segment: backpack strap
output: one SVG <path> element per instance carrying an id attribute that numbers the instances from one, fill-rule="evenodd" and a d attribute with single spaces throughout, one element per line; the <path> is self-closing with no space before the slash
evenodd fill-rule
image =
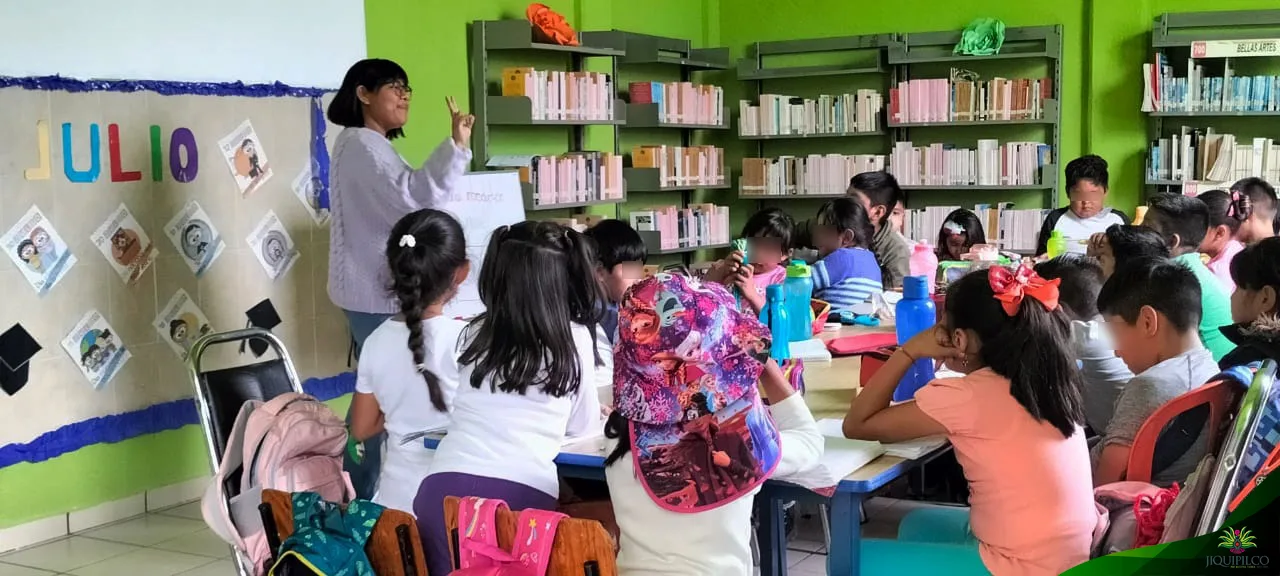
<path id="1" fill-rule="evenodd" d="M 459 501 L 458 520 L 458 568 L 482 568 L 498 566 L 501 560 L 509 560 L 510 556 L 499 548 L 497 536 L 497 514 L 500 509 L 508 509 L 507 504 L 502 500 L 471 497 L 465 497 Z"/>
<path id="2" fill-rule="evenodd" d="M 361 547 L 365 546 L 371 535 L 378 520 L 386 508 L 370 501 L 357 499 L 352 501 L 348 506 L 344 518 L 344 527 L 351 539 Z"/>
<path id="3" fill-rule="evenodd" d="M 520 564 L 530 569 L 531 576 L 545 576 L 548 570 L 555 536 L 559 522 L 569 516 L 562 513 L 531 509 L 521 510 L 518 518 L 516 538 L 511 553 Z"/>

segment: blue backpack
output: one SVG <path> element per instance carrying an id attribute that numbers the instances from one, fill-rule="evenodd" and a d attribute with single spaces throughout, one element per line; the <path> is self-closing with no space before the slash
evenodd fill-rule
<path id="1" fill-rule="evenodd" d="M 317 493 L 306 492 L 292 493 L 294 532 L 281 544 L 278 559 L 269 572 L 269 576 L 297 576 L 301 574 L 312 574 L 322 576 L 374 576 L 374 571 L 364 548 L 384 507 L 365 500 L 355 500 L 348 504 L 345 512 L 336 504 L 322 500 Z"/>

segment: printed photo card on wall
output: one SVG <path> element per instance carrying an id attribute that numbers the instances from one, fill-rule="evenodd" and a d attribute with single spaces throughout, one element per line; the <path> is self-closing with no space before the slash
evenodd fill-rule
<path id="1" fill-rule="evenodd" d="M 76 257 L 69 251 L 67 245 L 38 207 L 33 205 L 26 213 L 0 240 L 0 244 L 23 275 L 40 296 L 47 294 L 77 261 Z"/>
<path id="2" fill-rule="evenodd" d="M 193 200 L 187 203 L 180 212 L 173 217 L 165 227 L 165 232 L 184 259 L 191 270 L 197 277 L 201 276 L 222 253 L 225 243 L 207 214 L 197 202 Z"/>
<path id="3" fill-rule="evenodd" d="M 272 280 L 276 280 L 285 274 L 293 265 L 299 257 L 299 252 L 294 243 L 274 211 L 268 211 L 246 241 L 262 266 Z"/>
<path id="4" fill-rule="evenodd" d="M 230 134 L 219 141 L 219 148 L 227 163 L 234 177 L 239 190 L 243 196 L 247 196 L 262 186 L 273 174 L 267 155 L 250 121 L 246 120 Z"/>
<path id="5" fill-rule="evenodd" d="M 318 192 L 320 188 L 313 177 L 311 169 L 307 165 L 294 179 L 291 186 L 295 195 L 306 209 L 317 226 L 322 226 L 328 223 L 329 216 L 329 210 L 321 207 Z"/>
<path id="6" fill-rule="evenodd" d="M 76 364 L 95 390 L 101 390 L 121 369 L 132 356 L 103 316 L 96 310 L 90 310 L 77 322 L 75 326 L 61 342 L 63 348 Z"/>
<path id="7" fill-rule="evenodd" d="M 147 233 L 136 220 L 123 202 L 94 233 L 90 238 L 112 267 L 126 284 L 134 284 L 154 261 L 159 252 Z"/>
<path id="8" fill-rule="evenodd" d="M 179 289 L 162 309 L 152 324 L 161 337 L 181 359 L 186 360 L 192 345 L 196 340 L 212 331 L 208 319 L 185 290 Z"/>

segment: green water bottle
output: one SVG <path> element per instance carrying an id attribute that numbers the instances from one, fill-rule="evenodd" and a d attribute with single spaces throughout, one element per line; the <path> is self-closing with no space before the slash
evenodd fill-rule
<path id="1" fill-rule="evenodd" d="M 1053 230 L 1048 240 L 1046 249 L 1047 255 L 1050 259 L 1054 258 L 1067 252 L 1067 241 L 1060 230 Z"/>

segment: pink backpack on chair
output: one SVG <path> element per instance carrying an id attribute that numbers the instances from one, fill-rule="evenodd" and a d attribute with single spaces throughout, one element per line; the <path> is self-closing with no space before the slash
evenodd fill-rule
<path id="1" fill-rule="evenodd" d="M 458 568 L 450 576 L 545 576 L 548 570 L 553 542 L 559 522 L 568 516 L 557 512 L 527 509 L 519 513 L 516 536 L 510 553 L 498 546 L 497 531 L 498 510 L 508 509 L 506 503 L 500 500 L 467 497 L 459 500 L 458 525 Z"/>

